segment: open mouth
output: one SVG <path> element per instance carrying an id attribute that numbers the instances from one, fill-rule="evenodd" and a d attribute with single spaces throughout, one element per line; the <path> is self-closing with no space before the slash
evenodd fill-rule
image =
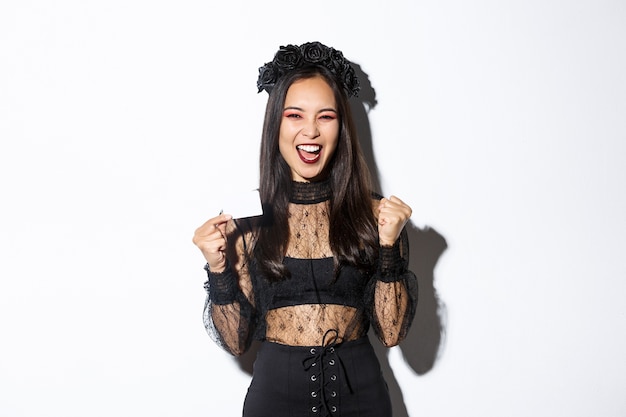
<path id="1" fill-rule="evenodd" d="M 319 160 L 322 148 L 320 145 L 298 145 L 296 147 L 299 156 L 302 161 L 309 164 L 315 163 Z"/>

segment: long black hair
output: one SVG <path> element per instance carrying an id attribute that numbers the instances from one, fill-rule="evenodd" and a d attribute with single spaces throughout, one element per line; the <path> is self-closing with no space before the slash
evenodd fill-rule
<path id="1" fill-rule="evenodd" d="M 331 190 L 329 217 L 329 239 L 337 271 L 342 264 L 349 264 L 363 270 L 369 270 L 378 254 L 377 228 L 372 205 L 372 180 L 361 150 L 346 93 L 330 71 L 323 66 L 305 66 L 287 74 L 278 80 L 269 96 L 265 114 L 260 153 L 260 193 L 264 211 L 253 253 L 258 268 L 269 280 L 278 280 L 289 276 L 289 272 L 282 263 L 287 249 L 289 237 L 288 208 L 292 185 L 291 169 L 279 151 L 279 132 L 288 88 L 296 81 L 321 76 L 334 92 L 340 124 L 338 144 L 327 171 Z"/>

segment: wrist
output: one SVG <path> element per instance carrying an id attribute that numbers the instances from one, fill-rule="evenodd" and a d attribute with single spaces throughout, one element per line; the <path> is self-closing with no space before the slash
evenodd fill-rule
<path id="1" fill-rule="evenodd" d="M 204 285 L 204 287 L 208 294 L 211 301 L 217 305 L 222 305 L 231 304 L 236 301 L 238 285 L 237 282 L 228 264 L 222 273 L 218 273 L 210 271 L 208 262 L 204 268 L 207 272 L 208 278 Z"/>
<path id="2" fill-rule="evenodd" d="M 211 266 L 209 262 L 207 262 L 204 267 L 205 271 L 209 274 L 223 274 L 227 267 L 226 263 L 220 266 Z"/>
<path id="3" fill-rule="evenodd" d="M 225 264 L 220 267 L 212 267 L 208 262 L 205 266 L 205 270 L 213 274 L 219 274 L 223 273 L 226 268 Z"/>
<path id="4" fill-rule="evenodd" d="M 382 247 L 390 247 L 394 246 L 395 242 L 395 241 L 386 240 L 382 239 L 379 240 L 379 245 Z"/>
<path id="5" fill-rule="evenodd" d="M 379 237 L 379 245 L 382 247 L 393 247 L 396 243 L 398 240 L 398 238 L 391 240 L 381 237 Z"/>

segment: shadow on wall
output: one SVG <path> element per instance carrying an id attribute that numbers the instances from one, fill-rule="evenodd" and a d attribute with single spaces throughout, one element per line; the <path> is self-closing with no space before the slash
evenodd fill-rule
<path id="1" fill-rule="evenodd" d="M 415 319 L 406 338 L 399 346 L 406 364 L 416 375 L 424 375 L 432 369 L 443 348 L 445 331 L 445 304 L 438 298 L 434 284 L 434 269 L 440 257 L 447 247 L 445 239 L 432 228 L 419 229 L 410 223 L 407 226 L 411 256 L 408 268 L 415 273 L 418 279 L 419 295 Z M 381 192 L 379 173 L 374 156 L 368 112 L 375 107 L 377 103 L 375 94 L 368 77 L 358 64 L 352 63 L 361 84 L 359 97 L 351 99 L 351 106 L 363 153 L 372 174 L 375 189 Z M 371 331 L 369 335 L 381 365 L 382 371 L 388 385 L 395 417 L 409 417 L 404 401 L 403 392 L 396 379 L 389 362 L 389 350 L 380 343 Z M 236 359 L 241 369 L 251 375 L 259 344 L 256 340 L 247 352 Z"/>

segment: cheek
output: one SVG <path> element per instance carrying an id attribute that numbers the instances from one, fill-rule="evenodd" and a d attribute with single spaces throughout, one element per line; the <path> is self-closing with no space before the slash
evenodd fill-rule
<path id="1" fill-rule="evenodd" d="M 282 124 L 279 131 L 279 145 L 284 146 L 286 146 L 293 143 L 297 134 L 296 130 L 287 125 Z"/>
<path id="2" fill-rule="evenodd" d="M 331 151 L 328 156 L 330 157 L 335 151 L 337 147 L 339 138 L 339 130 L 338 128 L 334 128 L 328 132 L 328 137 L 330 138 L 327 144 L 327 148 L 330 148 Z"/>
<path id="3" fill-rule="evenodd" d="M 288 162 L 293 156 L 293 152 L 294 146 L 293 138 L 287 134 L 288 135 L 282 134 L 285 132 L 281 130 L 281 134 L 279 136 L 278 145 L 279 149 L 279 153 L 280 153 L 284 160 Z"/>
<path id="4" fill-rule="evenodd" d="M 337 148 L 337 142 L 335 142 L 332 146 L 328 146 L 326 147 L 327 151 L 326 156 L 326 160 L 329 162 L 331 160 L 335 153 Z"/>
<path id="5" fill-rule="evenodd" d="M 285 160 L 287 156 L 287 152 L 288 148 L 287 145 L 282 139 L 279 139 L 279 151 Z"/>

